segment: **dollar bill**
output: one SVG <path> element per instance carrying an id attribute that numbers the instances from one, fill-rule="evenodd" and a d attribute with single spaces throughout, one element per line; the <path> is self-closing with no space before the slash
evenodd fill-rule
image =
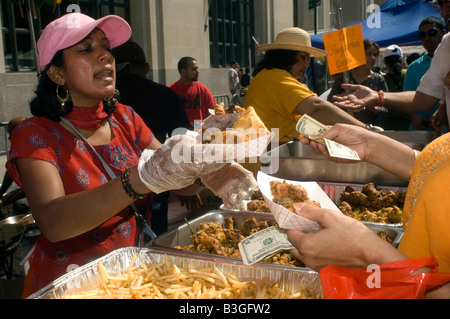
<path id="1" fill-rule="evenodd" d="M 360 158 L 356 151 L 353 150 L 339 143 L 332 141 L 333 140 L 324 139 L 326 145 L 329 153 L 331 157 L 346 159 L 353 160 L 360 160 Z"/>
<path id="2" fill-rule="evenodd" d="M 328 128 L 324 125 L 318 121 L 306 114 L 304 114 L 297 123 L 296 128 L 297 131 L 302 134 L 309 136 L 313 136 L 318 135 L 323 132 Z"/>
<path id="3" fill-rule="evenodd" d="M 244 264 L 249 265 L 253 264 L 282 250 L 287 250 L 295 248 L 288 239 L 287 234 L 278 228 L 274 226 L 262 230 L 256 233 L 255 233 L 241 241 L 238 245 Z"/>
<path id="4" fill-rule="evenodd" d="M 306 114 L 301 117 L 296 126 L 297 131 L 302 134 L 309 139 L 322 144 L 326 146 L 331 157 L 346 159 L 355 160 L 360 160 L 360 158 L 357 153 L 357 152 L 341 144 L 334 141 L 319 137 L 315 137 L 315 135 L 318 135 L 323 132 L 328 128 L 318 121 L 311 117 Z"/>

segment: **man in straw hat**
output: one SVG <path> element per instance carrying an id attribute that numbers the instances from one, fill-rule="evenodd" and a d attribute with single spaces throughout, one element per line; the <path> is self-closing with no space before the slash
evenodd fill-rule
<path id="1" fill-rule="evenodd" d="M 247 92 L 245 103 L 245 107 L 252 106 L 265 124 L 270 129 L 279 128 L 279 138 L 280 142 L 288 141 L 287 135 L 297 137 L 298 133 L 295 128 L 297 122 L 303 114 L 307 114 L 324 124 L 347 123 L 364 127 L 364 124 L 346 112 L 327 101 L 320 98 L 300 81 L 309 65 L 309 57 L 322 57 L 328 55 L 325 51 L 312 47 L 310 37 L 306 31 L 296 27 L 290 27 L 279 32 L 274 43 L 257 46 L 259 50 L 265 53 L 263 60 L 258 63 L 253 74 L 254 78 Z"/>

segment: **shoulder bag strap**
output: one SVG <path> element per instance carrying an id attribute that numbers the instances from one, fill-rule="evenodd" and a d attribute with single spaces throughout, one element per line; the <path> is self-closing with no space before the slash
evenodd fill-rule
<path id="1" fill-rule="evenodd" d="M 98 153 L 95 149 L 79 131 L 75 128 L 71 122 L 61 117 L 60 118 L 63 122 L 75 131 L 78 136 L 86 143 L 101 161 L 103 166 L 109 175 L 112 180 L 118 176 L 113 172 L 111 168 Z M 133 209 L 137 222 L 140 233 L 139 237 L 142 238 L 142 232 L 151 237 L 152 239 L 156 237 L 156 234 L 152 231 L 144 217 L 138 212 L 136 207 L 134 203 L 128 205 Z M 140 245 L 141 241 L 140 239 L 137 245 Z"/>

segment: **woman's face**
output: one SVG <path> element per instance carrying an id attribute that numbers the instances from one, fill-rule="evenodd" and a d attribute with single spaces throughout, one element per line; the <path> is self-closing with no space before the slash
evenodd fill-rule
<path id="1" fill-rule="evenodd" d="M 297 55 L 297 62 L 293 65 L 289 71 L 292 76 L 298 80 L 301 80 L 309 65 L 310 56 L 308 53 L 304 52 L 299 52 Z"/>
<path id="2" fill-rule="evenodd" d="M 376 47 L 372 45 L 365 50 L 366 58 L 366 66 L 371 69 L 373 68 L 375 64 L 379 54 L 379 49 Z"/>
<path id="3" fill-rule="evenodd" d="M 115 61 L 110 52 L 110 44 L 103 31 L 99 29 L 95 29 L 89 36 L 77 44 L 63 51 L 64 66 L 58 70 L 64 79 L 74 105 L 81 106 L 96 106 L 103 99 L 111 97 L 115 91 Z"/>

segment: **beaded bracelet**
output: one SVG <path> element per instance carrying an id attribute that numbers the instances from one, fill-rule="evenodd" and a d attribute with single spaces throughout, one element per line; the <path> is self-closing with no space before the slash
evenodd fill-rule
<path id="1" fill-rule="evenodd" d="M 381 89 L 380 91 L 376 91 L 379 96 L 380 102 L 381 103 L 377 106 L 382 107 L 384 107 L 384 93 Z"/>
<path id="2" fill-rule="evenodd" d="M 129 169 L 125 169 L 121 175 L 121 179 L 122 185 L 124 189 L 128 196 L 132 198 L 133 200 L 142 199 L 147 195 L 145 194 L 141 194 L 136 192 L 133 188 L 130 183 L 129 176 L 130 171 Z"/>

